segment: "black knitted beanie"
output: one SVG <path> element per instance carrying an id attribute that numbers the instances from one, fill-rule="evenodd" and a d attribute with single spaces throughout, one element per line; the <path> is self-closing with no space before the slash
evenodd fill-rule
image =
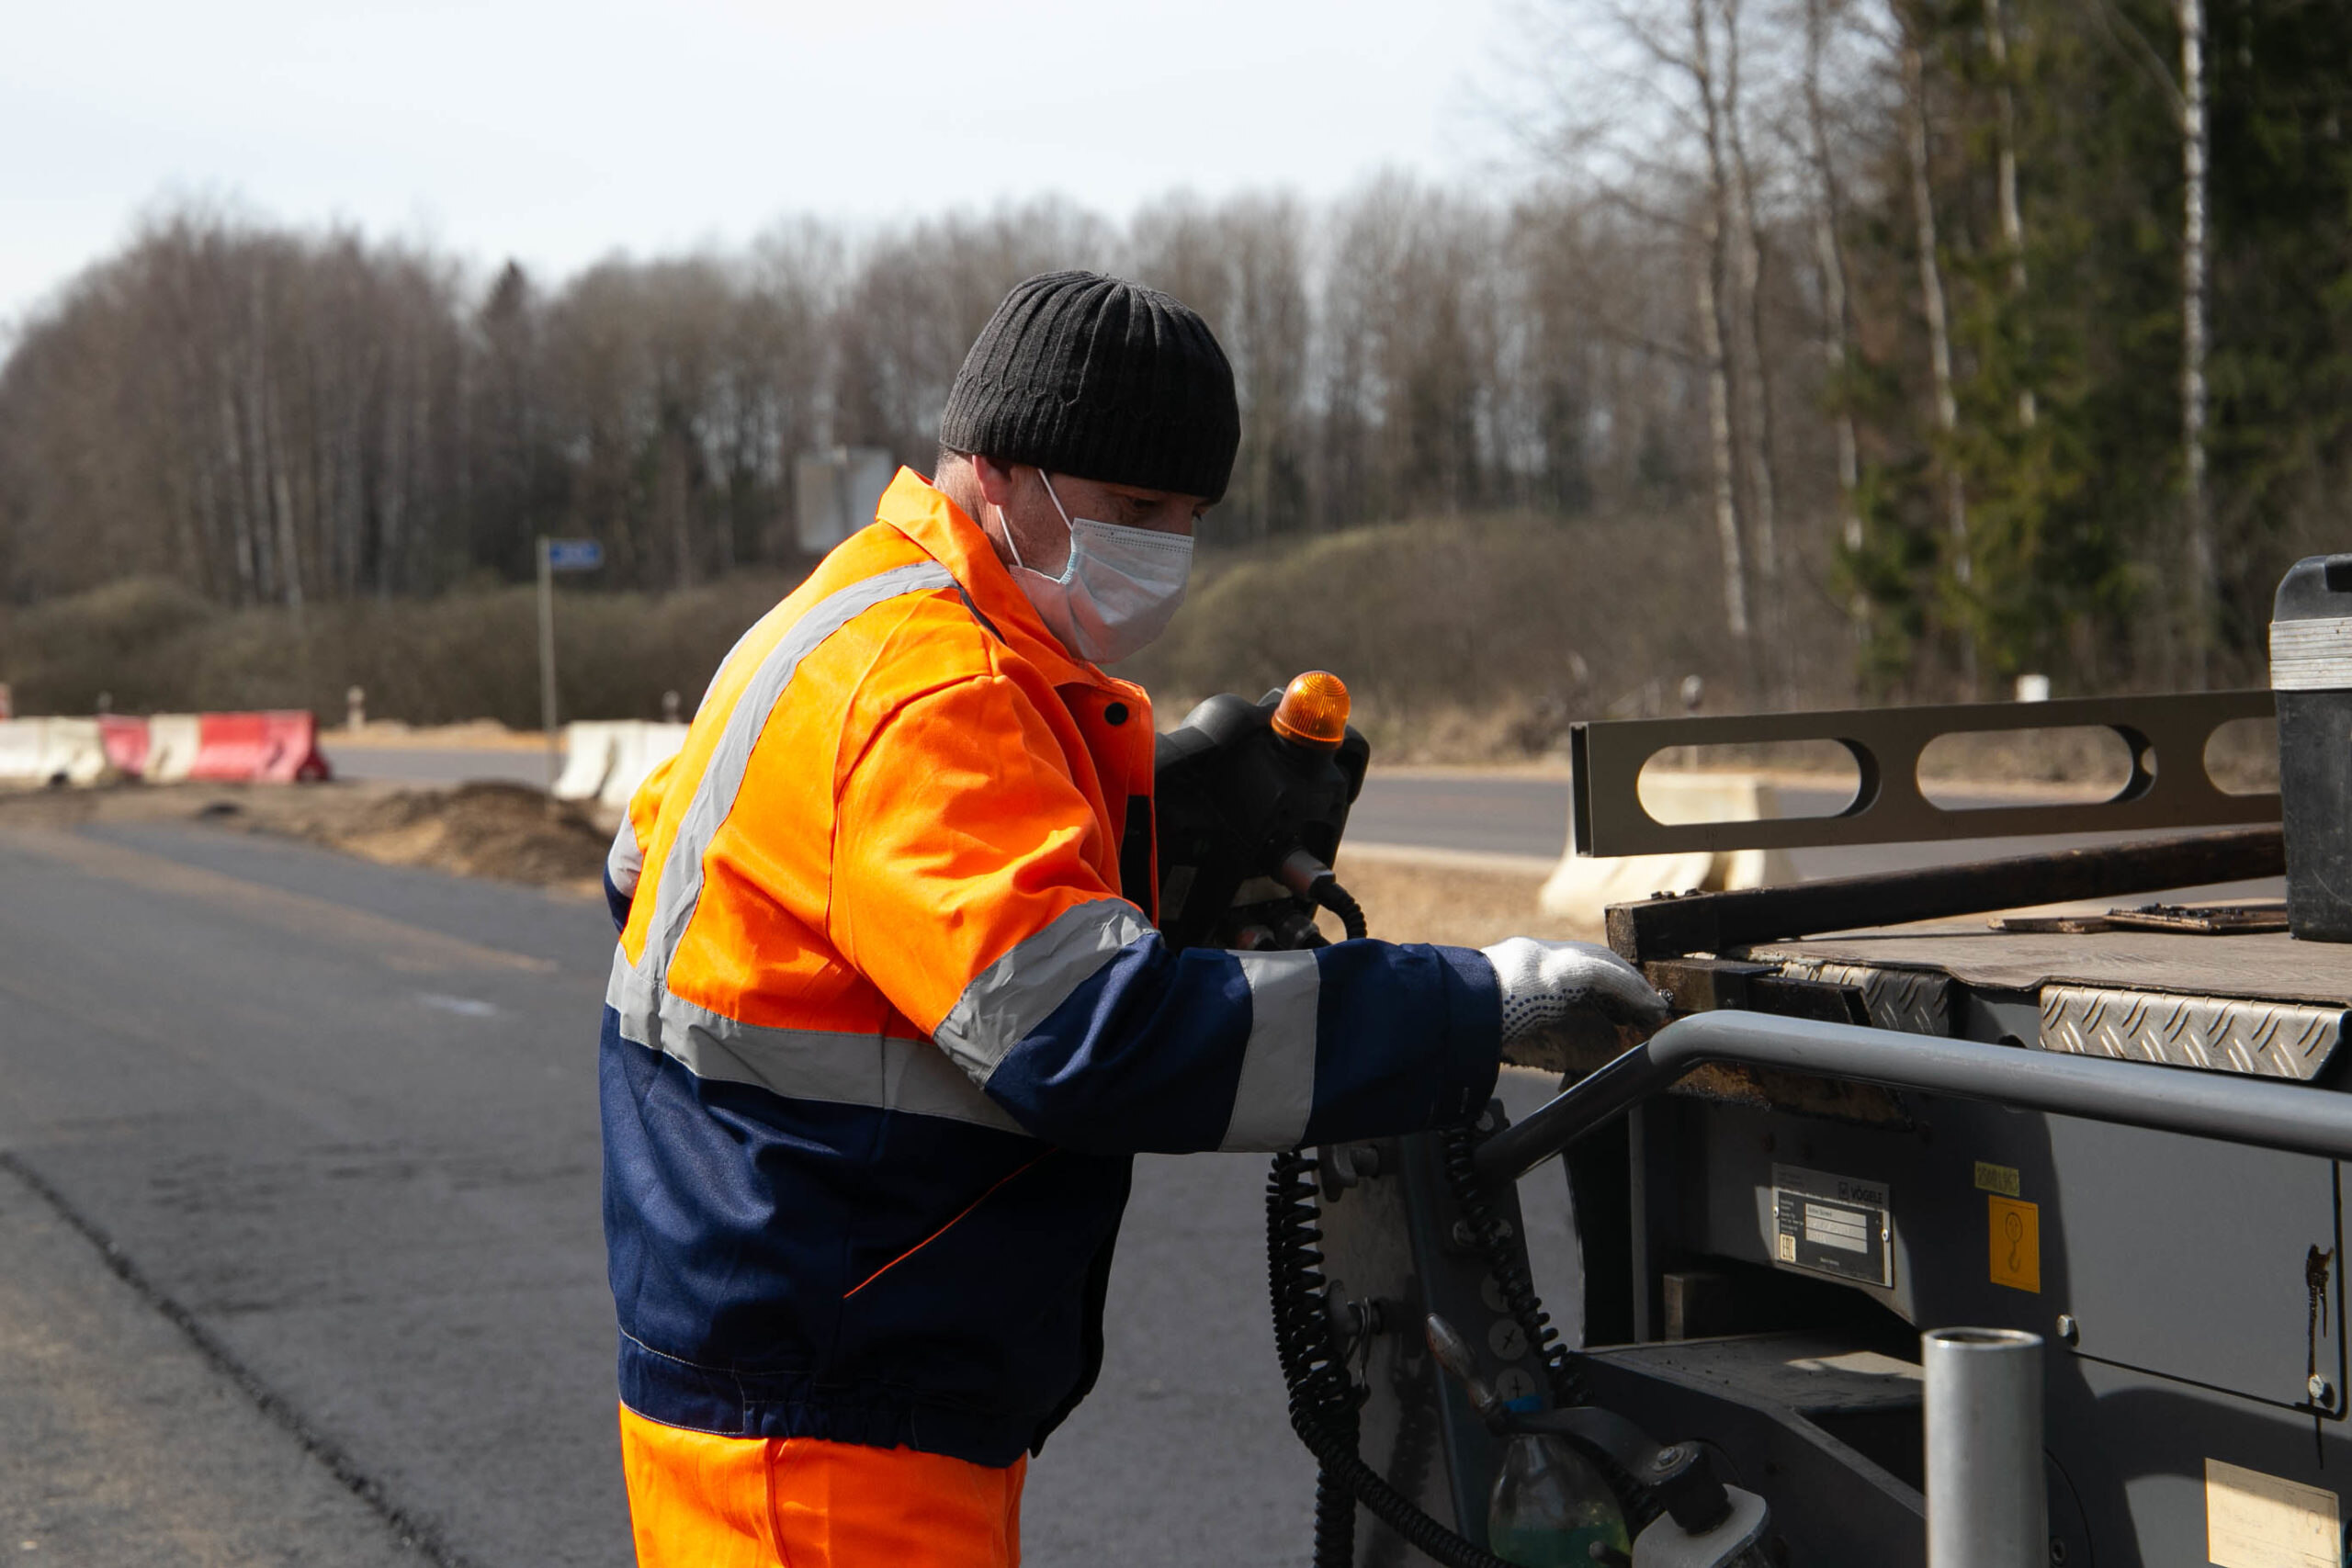
<path id="1" fill-rule="evenodd" d="M 1166 294 L 1124 280 L 1080 270 L 1035 276 L 1013 288 L 980 332 L 950 391 L 941 422 L 940 443 L 949 448 L 1103 482 L 1220 499 L 1227 487 L 1238 442 L 1239 421 L 1232 369 L 1208 326 L 1197 313 Z"/>

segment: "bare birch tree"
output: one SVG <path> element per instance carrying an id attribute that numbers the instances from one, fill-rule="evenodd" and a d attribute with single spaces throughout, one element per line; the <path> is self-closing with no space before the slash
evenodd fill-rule
<path id="1" fill-rule="evenodd" d="M 1703 253 L 1696 266 L 1698 314 L 1708 389 L 1710 447 L 1714 483 L 1714 510 L 1723 563 L 1727 631 L 1743 644 L 1753 647 L 1737 469 L 1738 445 L 1729 355 L 1731 293 L 1730 175 L 1713 62 L 1713 44 L 1706 0 L 1688 0 L 1689 52 L 1684 63 L 1698 96 L 1706 175 L 1701 228 Z"/>
<path id="2" fill-rule="evenodd" d="M 1945 522 L 1951 573 L 1964 596 L 1973 584 L 1974 573 L 1964 478 L 1956 449 L 1959 423 L 1948 306 L 1943 276 L 1933 184 L 1926 78 L 1918 20 L 1898 1 L 1905 145 L 1909 171 L 1923 315 L 1928 334 L 1935 423 L 1943 446 L 1937 460 L 1943 479 Z M 1960 653 L 1962 682 L 1973 690 L 1976 682 L 1974 627 L 1961 627 Z"/>
<path id="3" fill-rule="evenodd" d="M 1805 0 L 1805 55 L 1802 80 L 1808 156 L 1815 184 L 1813 231 L 1823 296 L 1821 347 L 1833 389 L 1849 374 L 1851 331 L 1850 287 L 1843 231 L 1844 201 L 1830 135 L 1823 77 L 1833 0 Z M 1860 553 L 1865 542 L 1856 496 L 1860 482 L 1859 443 L 1849 400 L 1840 393 L 1834 395 L 1830 413 L 1838 484 L 1839 536 L 1849 553 Z M 1870 615 L 1867 597 L 1857 592 L 1849 607 L 1859 636 Z"/>
<path id="4" fill-rule="evenodd" d="M 1744 446 L 1760 628 L 1758 685 L 1768 691 L 1781 685 L 1787 670 L 1787 613 L 1782 581 L 1777 485 L 1774 470 L 1775 423 L 1763 330 L 1763 231 L 1759 217 L 1755 168 L 1747 151 L 1742 88 L 1741 0 L 1716 0 L 1723 35 L 1721 128 L 1728 156 L 1729 183 L 1722 191 L 1725 222 L 1736 236 L 1737 318 L 1741 333 L 1739 360 Z"/>
<path id="5" fill-rule="evenodd" d="M 2209 152 L 2204 56 L 2206 37 L 2203 0 L 2177 0 L 2181 63 L 2179 107 L 2184 181 L 2181 257 L 2183 511 L 2188 547 L 2187 637 L 2190 684 L 2200 691 L 2208 685 L 2213 629 L 2212 590 L 2216 569 L 2207 484 L 2207 274 Z"/>
<path id="6" fill-rule="evenodd" d="M 2007 283 L 2013 301 L 2021 305 L 2028 288 L 2028 268 L 2022 211 L 2019 200 L 2016 86 L 2006 0 L 1984 0 L 1984 21 L 1987 47 L 1996 73 L 1996 193 L 2002 242 L 2007 263 Z M 2037 392 L 2030 382 L 2018 389 L 2017 405 L 2020 427 L 2032 430 L 2038 422 Z"/>

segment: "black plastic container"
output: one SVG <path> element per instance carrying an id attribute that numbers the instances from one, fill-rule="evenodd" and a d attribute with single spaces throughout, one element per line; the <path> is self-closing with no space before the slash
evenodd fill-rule
<path id="1" fill-rule="evenodd" d="M 2276 693 L 2290 930 L 2299 939 L 2352 942 L 2352 553 L 2301 559 L 2286 573 L 2277 592 L 2270 631 L 2271 686 Z"/>

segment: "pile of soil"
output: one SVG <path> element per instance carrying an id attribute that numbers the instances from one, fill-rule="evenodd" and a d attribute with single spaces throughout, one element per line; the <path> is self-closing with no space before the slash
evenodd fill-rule
<path id="1" fill-rule="evenodd" d="M 322 821 L 302 835 L 347 853 L 381 863 L 423 866 L 469 875 L 542 885 L 598 884 L 612 836 L 576 804 L 554 800 L 538 790 L 508 782 L 477 782 L 448 789 L 401 789 L 332 823 Z"/>
<path id="2" fill-rule="evenodd" d="M 122 784 L 88 789 L 0 791 L 0 829 L 71 829 L 87 822 L 197 821 L 211 827 L 298 839 L 370 861 L 593 893 L 597 892 L 615 823 L 591 807 L 552 800 L 536 788 L 510 783 L 481 782 L 450 788 L 418 788 L 371 782 L 293 785 L 201 784 Z"/>

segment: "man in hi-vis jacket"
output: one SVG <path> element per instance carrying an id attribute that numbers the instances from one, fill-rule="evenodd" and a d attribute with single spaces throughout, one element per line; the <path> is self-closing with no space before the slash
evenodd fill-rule
<path id="1" fill-rule="evenodd" d="M 1184 591 L 1195 521 L 1227 489 L 1239 426 L 1230 367 L 1201 317 L 1163 293 L 1075 271 L 1033 277 L 1010 293 L 974 344 L 947 400 L 934 479 L 901 470 L 866 527 L 742 637 L 714 677 L 681 753 L 638 791 L 607 866 L 619 939 L 600 1045 L 606 1231 L 618 1320 L 623 1453 L 639 1562 L 650 1568 L 1010 1568 L 1024 1466 L 1097 1376 L 1105 1286 L 1136 1151 L 1276 1150 L 1456 1123 L 1486 1104 L 1505 1039 L 1578 1007 L 1655 1020 L 1662 1006 L 1632 969 L 1600 950 L 1515 939 L 1485 951 L 1356 940 L 1302 953 L 1170 952 L 1153 928 L 1151 707 L 1142 689 L 1102 671 L 1162 631 Z"/>

